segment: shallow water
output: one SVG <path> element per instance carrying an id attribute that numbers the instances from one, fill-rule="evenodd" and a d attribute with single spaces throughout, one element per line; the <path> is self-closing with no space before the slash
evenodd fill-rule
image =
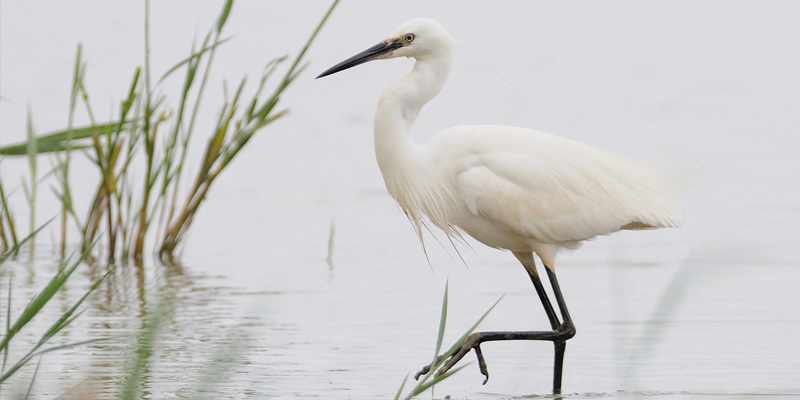
<path id="1" fill-rule="evenodd" d="M 375 43 L 397 23 L 421 14 L 437 18 L 466 46 L 488 60 L 533 99 L 530 105 L 478 61 L 462 53 L 457 57 L 448 86 L 423 112 L 416 128 L 419 141 L 448 126 L 466 123 L 501 123 L 542 129 L 641 160 L 661 159 L 686 166 L 692 178 L 685 195 L 687 225 L 677 230 L 620 233 L 593 241 L 558 259 L 559 279 L 579 332 L 567 349 L 563 389 L 569 398 L 747 398 L 800 396 L 800 347 L 795 340 L 800 330 L 800 261 L 796 241 L 800 219 L 800 164 L 796 159 L 800 121 L 800 29 L 795 24 L 800 7 L 794 2 L 769 2 L 769 6 L 724 2 L 665 4 L 528 2 L 501 8 L 468 1 L 455 13 L 449 4 L 408 3 L 400 9 L 375 2 L 343 2 L 311 51 L 312 67 L 283 100 L 293 113 L 259 135 L 219 181 L 197 218 L 178 268 L 149 263 L 142 268 L 121 265 L 89 300 L 84 314 L 51 343 L 55 345 L 102 337 L 110 340 L 45 355 L 33 388 L 34 398 L 53 398 L 76 386 L 100 399 L 116 397 L 139 330 L 160 306 L 170 313 L 143 381 L 145 398 L 209 398 L 383 398 L 393 396 L 404 376 L 417 370 L 432 358 L 443 288 L 449 280 L 450 298 L 446 344 L 452 342 L 504 293 L 504 298 L 482 325 L 485 330 L 543 329 L 548 323 L 524 271 L 512 256 L 470 241 L 456 250 L 427 239 L 428 262 L 405 218 L 386 193 L 372 155 L 371 128 L 375 100 L 385 85 L 410 67 L 406 60 L 370 64 L 323 80 L 310 79 L 317 72 Z M 140 58 L 141 8 L 108 9 L 99 2 L 77 12 L 69 5 L 52 5 L 47 11 L 22 3 L 0 5 L 1 82 L 0 141 L 7 144 L 24 138 L 25 106 L 30 103 L 39 132 L 64 127 L 75 42 L 83 41 L 89 68 L 87 84 L 98 109 L 117 102 Z M 296 49 L 328 4 L 316 1 L 300 12 L 290 4 L 236 4 L 229 24 L 234 40 L 221 49 L 211 82 L 257 75 L 267 59 Z M 491 343 L 483 346 L 491 378 L 485 387 L 474 364 L 435 388 L 434 398 L 513 399 L 547 397 L 551 383 L 552 347 L 546 343 Z M 193 32 L 202 32 L 215 19 L 218 3 L 153 3 L 154 70 L 165 70 L 188 51 Z M 45 234 L 32 261 L 28 255 L 0 266 L 0 317 L 5 318 L 9 283 L 15 315 L 58 266 Z M 82 267 L 44 313 L 14 340 L 13 360 L 108 267 L 101 264 Z M 3 398 L 15 398 L 26 391 L 36 360 L 0 389 Z M 1 166 L 5 183 L 26 172 L 25 160 L 5 160 Z M 336 223 L 332 270 L 326 262 L 331 220 Z M 95 181 L 75 179 L 75 191 L 91 191 Z M 40 220 L 46 217 L 48 193 L 41 191 Z M 220 85 L 211 85 L 208 99 L 221 98 Z M 205 123 L 217 112 L 210 107 Z"/>

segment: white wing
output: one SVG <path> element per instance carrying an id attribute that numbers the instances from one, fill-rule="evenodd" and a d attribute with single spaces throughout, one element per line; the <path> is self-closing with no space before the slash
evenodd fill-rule
<path id="1" fill-rule="evenodd" d="M 656 227 L 679 226 L 682 221 L 682 209 L 679 203 L 659 186 L 658 179 L 636 165 L 577 142 L 540 132 L 511 127 L 491 126 L 456 127 L 439 135 L 433 140 L 438 150 L 450 154 L 442 159 L 452 163 L 454 152 L 462 153 L 453 169 L 458 196 L 473 215 L 486 217 L 500 228 L 531 237 L 540 242 L 557 244 L 578 241 L 624 229 L 639 229 Z"/>

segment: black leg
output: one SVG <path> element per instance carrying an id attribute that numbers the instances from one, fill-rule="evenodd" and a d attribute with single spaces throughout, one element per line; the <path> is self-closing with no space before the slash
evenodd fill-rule
<path id="1" fill-rule="evenodd" d="M 515 257 L 520 261 L 528 274 L 535 288 L 546 313 L 550 322 L 552 329 L 555 330 L 560 324 L 553 307 L 545 290 L 537 272 L 535 262 L 532 253 L 520 253 L 514 252 Z"/>
<path id="2" fill-rule="evenodd" d="M 566 340 L 574 336 L 576 331 L 560 289 L 556 275 L 550 268 L 546 268 L 548 276 L 552 286 L 556 300 L 562 315 L 563 323 L 559 329 L 562 329 L 567 335 L 566 339 L 554 341 L 555 353 L 554 367 L 553 390 L 553 394 L 560 394 L 562 378 L 563 362 L 566 345 Z"/>
<path id="3" fill-rule="evenodd" d="M 484 384 L 488 381 L 488 372 L 480 347 L 481 343 L 492 341 L 519 340 L 540 340 L 553 342 L 555 351 L 553 381 L 553 394 L 561 394 L 563 362 L 566 346 L 566 341 L 573 337 L 576 331 L 560 289 L 556 275 L 549 267 L 545 266 L 559 308 L 563 319 L 563 323 L 559 321 L 535 269 L 532 257 L 524 254 L 514 253 L 523 264 L 528 272 L 550 321 L 553 331 L 499 331 L 474 333 L 468 337 L 457 352 L 451 356 L 437 372 L 435 376 L 440 376 L 448 371 L 468 353 L 474 349 L 478 358 L 481 373 L 486 377 Z M 430 371 L 430 364 L 416 374 L 416 378 Z"/>
<path id="4" fill-rule="evenodd" d="M 558 341 L 554 341 L 555 354 L 554 359 L 553 389 L 553 394 L 561 394 L 562 373 L 563 367 L 563 362 L 566 345 L 566 340 L 562 340 Z"/>
<path id="5" fill-rule="evenodd" d="M 538 274 L 529 274 L 531 279 L 544 308 L 547 314 L 550 321 L 551 326 L 553 330 L 557 329 L 560 324 L 552 305 L 543 286 Z"/>
<path id="6" fill-rule="evenodd" d="M 574 328 L 571 318 L 559 286 L 556 274 L 549 268 L 546 268 L 548 276 L 556 298 L 557 303 L 559 307 L 564 321 L 563 325 L 567 325 Z"/>

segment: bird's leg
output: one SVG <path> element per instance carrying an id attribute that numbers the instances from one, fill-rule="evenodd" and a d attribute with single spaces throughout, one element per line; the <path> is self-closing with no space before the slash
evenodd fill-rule
<path id="1" fill-rule="evenodd" d="M 515 253 L 527 270 L 541 301 L 552 327 L 553 331 L 506 331 L 476 332 L 467 337 L 459 350 L 454 353 L 435 374 L 437 377 L 445 373 L 461 360 L 470 350 L 475 349 L 481 373 L 485 376 L 484 385 L 488 380 L 488 374 L 485 361 L 480 348 L 481 343 L 492 341 L 519 340 L 536 340 L 553 341 L 555 349 L 553 388 L 554 394 L 560 394 L 561 388 L 563 361 L 566 345 L 566 341 L 575 335 L 575 329 L 564 300 L 555 274 L 550 268 L 546 268 L 561 315 L 563 319 L 563 324 L 558 318 L 534 266 L 532 257 L 527 257 L 523 254 Z M 415 375 L 415 379 L 430 371 L 432 365 L 428 365 Z M 436 364 L 442 361 L 444 355 L 438 358 Z"/>
<path id="2" fill-rule="evenodd" d="M 534 258 L 532 253 L 522 253 L 514 252 L 514 254 L 524 267 L 530 278 L 535 288 L 549 320 L 552 328 L 554 331 L 561 324 L 556 314 L 537 272 Z"/>
<path id="3" fill-rule="evenodd" d="M 489 375 L 480 346 L 481 343 L 492 341 L 521 340 L 536 340 L 551 341 L 555 344 L 556 352 L 554 369 L 553 390 L 554 394 L 560 394 L 561 376 L 566 340 L 574 336 L 575 330 L 566 328 L 563 324 L 553 331 L 502 331 L 476 332 L 467 337 L 457 352 L 450 356 L 441 368 L 435 373 L 434 377 L 439 377 L 448 371 L 464 357 L 470 350 L 475 349 L 478 360 L 480 371 L 485 377 L 483 384 L 487 383 Z M 415 375 L 415 380 L 430 371 L 432 365 L 427 365 Z M 436 361 L 440 361 L 446 356 L 442 356 Z"/>
<path id="4" fill-rule="evenodd" d="M 562 296 L 555 273 L 551 269 L 546 266 L 546 270 L 555 294 L 557 303 L 561 312 L 564 323 L 560 323 L 551 304 L 536 270 L 532 254 L 514 253 L 522 263 L 528 272 L 533 284 L 536 289 L 541 301 L 550 321 L 552 328 L 555 332 L 562 324 L 567 332 L 571 331 L 573 336 L 575 330 L 567 308 Z M 563 361 L 566 344 L 566 340 L 554 340 L 554 366 L 553 389 L 555 394 L 560 393 L 563 367 Z"/>
<path id="5" fill-rule="evenodd" d="M 549 268 L 546 268 L 551 285 L 564 322 L 560 325 L 564 326 L 565 325 L 574 329 L 574 325 L 571 318 L 559 286 L 556 274 Z"/>
<path id="6" fill-rule="evenodd" d="M 556 314 L 547 294 L 539 277 L 538 274 L 534 273 L 533 274 L 529 273 L 531 279 L 544 308 L 550 322 L 552 329 L 556 330 L 561 324 Z"/>
<path id="7" fill-rule="evenodd" d="M 418 380 L 420 376 L 427 374 L 435 366 L 440 364 L 443 360 L 447 359 L 447 361 L 436 373 L 433 377 L 438 377 L 448 371 L 464 357 L 470 350 L 474 349 L 477 357 L 480 371 L 485 377 L 483 384 L 487 382 L 489 377 L 487 367 L 480 348 L 481 333 L 473 333 L 467 337 L 462 345 L 456 352 L 449 356 L 446 354 L 440 355 L 434 363 L 425 366 L 415 374 L 415 380 Z"/>
<path id="8" fill-rule="evenodd" d="M 561 386 L 563 365 L 563 361 L 566 345 L 566 341 L 574 335 L 576 331 L 560 289 L 556 275 L 550 268 L 546 268 L 556 299 L 558 305 L 562 315 L 563 323 L 558 329 L 566 332 L 568 336 L 565 340 L 554 341 L 555 352 L 554 367 L 553 390 L 554 394 L 561 394 Z"/>

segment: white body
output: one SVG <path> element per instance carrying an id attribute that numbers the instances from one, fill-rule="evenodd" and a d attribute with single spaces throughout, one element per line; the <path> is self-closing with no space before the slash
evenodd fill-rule
<path id="1" fill-rule="evenodd" d="M 441 131 L 426 144 L 417 144 L 410 137 L 411 128 L 422 106 L 439 93 L 449 73 L 455 42 L 437 22 L 425 19 L 416 19 L 403 24 L 391 37 L 413 34 L 413 43 L 393 51 L 390 57 L 406 56 L 418 59 L 411 73 L 391 85 L 380 98 L 375 117 L 375 139 L 376 155 L 387 189 L 409 217 L 420 235 L 426 219 L 450 235 L 456 234 L 456 227 L 488 246 L 524 253 L 536 252 L 548 268 L 553 268 L 555 255 L 562 248 L 575 249 L 583 240 L 624 229 L 642 229 L 679 226 L 684 218 L 681 205 L 667 190 L 662 180 L 642 167 L 577 142 L 541 132 L 509 126 L 460 126 Z"/>

